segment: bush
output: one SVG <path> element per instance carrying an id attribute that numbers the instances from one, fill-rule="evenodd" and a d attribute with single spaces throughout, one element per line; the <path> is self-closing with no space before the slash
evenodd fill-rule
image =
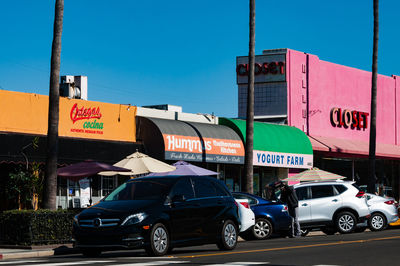
<path id="1" fill-rule="evenodd" d="M 0 214 L 0 240 L 3 244 L 26 245 L 37 245 L 52 244 L 67 243 L 71 242 L 73 217 L 76 215 L 76 211 L 57 210 L 58 211 L 42 210 L 35 211 L 33 210 L 14 210 L 10 211 L 6 211 Z"/>

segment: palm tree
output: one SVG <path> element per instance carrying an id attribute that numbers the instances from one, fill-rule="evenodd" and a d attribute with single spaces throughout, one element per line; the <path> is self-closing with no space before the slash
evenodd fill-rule
<path id="1" fill-rule="evenodd" d="M 373 0 L 374 27 L 373 40 L 373 51 L 372 74 L 371 102 L 371 119 L 370 128 L 369 151 L 369 171 L 368 190 L 371 194 L 375 192 L 375 173 L 376 169 L 375 165 L 376 161 L 375 155 L 376 151 L 376 120 L 377 88 L 377 83 L 378 51 L 378 44 L 379 22 L 379 0 Z"/>
<path id="2" fill-rule="evenodd" d="M 254 77 L 255 55 L 255 0 L 250 0 L 250 7 L 249 30 L 249 59 L 248 84 L 247 103 L 246 126 L 246 132 L 245 165 L 245 171 L 246 175 L 245 182 L 245 191 L 249 193 L 253 193 L 253 149 L 254 117 Z"/>
<path id="3" fill-rule="evenodd" d="M 43 207 L 46 209 L 56 209 L 57 174 L 58 140 L 59 110 L 59 84 L 60 64 L 61 44 L 61 40 L 63 21 L 64 0 L 56 0 L 55 7 L 55 11 L 53 35 L 51 62 L 50 84 L 49 95 L 48 129 L 47 138 L 47 148 L 45 174 L 45 183 L 43 199 Z"/>

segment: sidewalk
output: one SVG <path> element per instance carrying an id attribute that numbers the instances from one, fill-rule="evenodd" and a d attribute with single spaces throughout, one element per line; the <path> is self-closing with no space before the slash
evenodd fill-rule
<path id="1" fill-rule="evenodd" d="M 78 253 L 78 250 L 72 247 L 72 244 L 59 244 L 57 245 L 35 246 L 31 246 L 23 247 L 25 246 L 20 246 L 0 245 L 0 260 L 6 259 L 29 258 L 47 256 L 59 255 L 72 254 Z"/>

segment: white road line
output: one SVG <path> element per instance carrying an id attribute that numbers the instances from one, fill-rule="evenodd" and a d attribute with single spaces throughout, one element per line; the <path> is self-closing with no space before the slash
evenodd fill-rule
<path id="1" fill-rule="evenodd" d="M 166 260 L 168 261 L 159 261 L 147 262 L 143 263 L 143 262 L 138 263 L 120 264 L 114 264 L 111 266 L 123 266 L 121 265 L 128 266 L 154 266 L 163 265 L 174 264 L 185 263 L 189 263 L 189 261 L 170 261 Z"/>
<path id="2" fill-rule="evenodd" d="M 83 261 L 69 262 L 51 263 L 44 263 L 40 265 L 47 266 L 53 266 L 76 265 L 92 264 L 101 263 L 110 263 L 117 262 L 114 260 L 105 260 L 101 261 Z"/>
<path id="3" fill-rule="evenodd" d="M 269 262 L 230 262 L 232 263 L 218 264 L 208 264 L 203 266 L 231 266 L 229 265 L 236 266 L 240 266 L 257 265 L 263 265 L 271 263 Z"/>

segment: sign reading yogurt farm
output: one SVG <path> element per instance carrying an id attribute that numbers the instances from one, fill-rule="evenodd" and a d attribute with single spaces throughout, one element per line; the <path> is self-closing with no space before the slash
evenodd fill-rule
<path id="1" fill-rule="evenodd" d="M 286 54 L 276 54 L 272 55 L 261 55 L 255 57 L 255 66 L 254 70 L 255 78 L 255 83 L 274 82 L 286 81 Z M 237 84 L 247 84 L 248 80 L 249 67 L 248 60 L 248 56 L 244 57 L 237 57 L 236 71 L 237 75 Z"/>
<path id="2" fill-rule="evenodd" d="M 253 165 L 264 166 L 278 167 L 293 168 L 311 168 L 313 165 L 313 155 L 309 154 L 304 154 L 282 153 L 278 152 L 258 151 L 254 150 L 253 155 Z"/>
<path id="3" fill-rule="evenodd" d="M 174 160 L 204 161 L 209 162 L 241 163 L 244 161 L 244 149 L 242 141 L 238 140 L 208 138 L 200 138 L 196 136 L 185 136 L 179 135 L 163 134 L 165 149 L 165 159 Z"/>
<path id="4" fill-rule="evenodd" d="M 366 129 L 368 126 L 368 119 L 369 113 L 359 111 L 343 109 L 335 107 L 331 109 L 330 115 L 331 123 L 334 127 L 341 127 L 355 129 L 355 128 L 360 129 Z"/>

